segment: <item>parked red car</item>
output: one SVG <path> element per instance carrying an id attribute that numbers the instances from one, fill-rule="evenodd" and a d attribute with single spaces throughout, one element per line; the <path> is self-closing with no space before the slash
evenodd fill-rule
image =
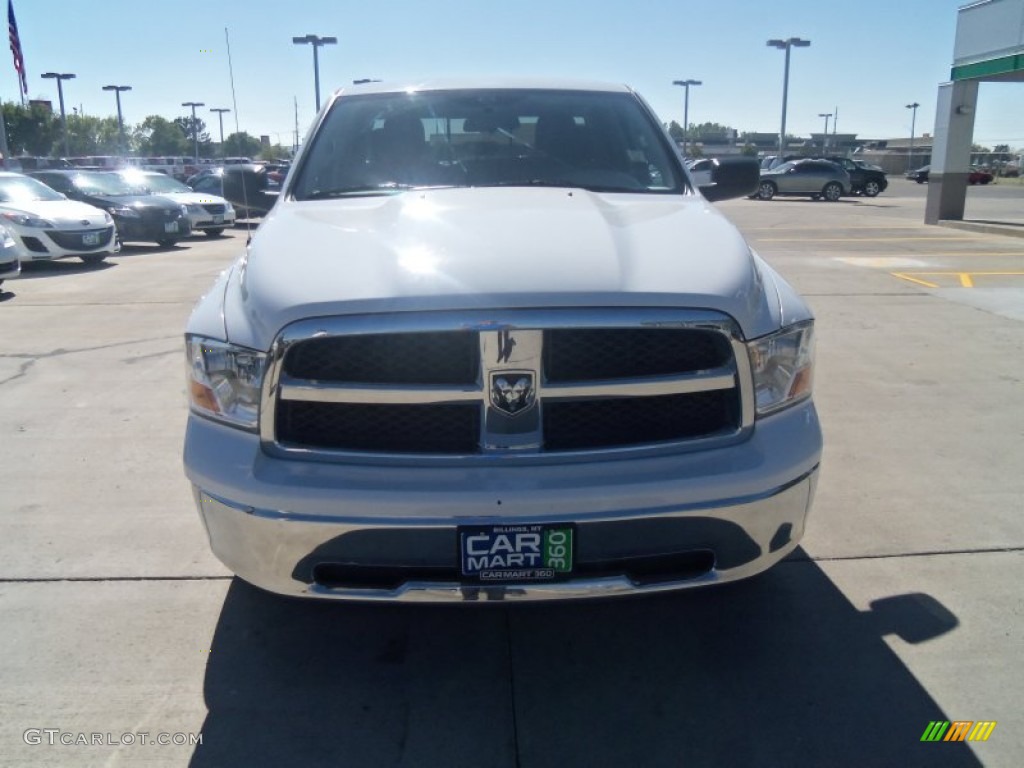
<path id="1" fill-rule="evenodd" d="M 993 181 L 993 175 L 989 172 L 977 169 L 971 169 L 968 178 L 968 183 L 972 185 L 979 184 L 987 184 Z M 906 173 L 906 179 L 916 181 L 918 184 L 928 182 L 930 173 L 930 166 L 923 167 Z"/>

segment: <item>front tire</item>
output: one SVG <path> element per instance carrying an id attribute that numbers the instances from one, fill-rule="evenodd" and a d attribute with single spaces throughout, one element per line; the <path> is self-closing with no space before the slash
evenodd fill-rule
<path id="1" fill-rule="evenodd" d="M 80 259 L 87 265 L 97 265 L 103 262 L 106 258 L 108 254 L 106 253 L 98 253 L 94 254 L 84 254 L 80 255 Z"/>
<path id="2" fill-rule="evenodd" d="M 206 236 L 210 238 L 215 238 L 220 237 L 223 233 L 223 229 L 207 229 L 203 230 Z"/>
<path id="3" fill-rule="evenodd" d="M 771 200 L 777 192 L 775 185 L 771 182 L 766 182 L 761 183 L 758 189 L 757 197 L 761 200 Z"/>
<path id="4" fill-rule="evenodd" d="M 177 243 L 177 239 L 164 237 L 156 240 L 157 244 L 163 247 L 168 248 L 173 246 Z"/>
<path id="5" fill-rule="evenodd" d="M 831 182 L 826 184 L 822 191 L 822 195 L 824 199 L 830 202 L 835 202 L 839 200 L 842 195 L 842 188 L 840 184 L 836 182 Z"/>
<path id="6" fill-rule="evenodd" d="M 876 197 L 881 191 L 881 186 L 879 182 L 870 180 L 865 183 L 862 191 L 865 196 L 872 197 Z"/>

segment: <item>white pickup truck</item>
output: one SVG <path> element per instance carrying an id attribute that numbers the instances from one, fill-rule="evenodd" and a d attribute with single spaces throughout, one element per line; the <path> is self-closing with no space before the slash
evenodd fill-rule
<path id="1" fill-rule="evenodd" d="M 572 82 L 437 82 L 361 85 L 335 93 L 318 118 L 275 204 L 243 254 L 199 303 L 186 328 L 190 413 L 184 447 L 185 468 L 214 553 L 241 578 L 275 593 L 323 598 L 430 601 L 577 598 L 679 589 L 739 579 L 763 571 L 798 546 L 811 504 L 820 460 L 821 432 L 812 399 L 813 321 L 809 308 L 709 202 L 751 194 L 759 178 L 755 162 L 719 163 L 701 195 L 654 112 L 630 88 Z"/>

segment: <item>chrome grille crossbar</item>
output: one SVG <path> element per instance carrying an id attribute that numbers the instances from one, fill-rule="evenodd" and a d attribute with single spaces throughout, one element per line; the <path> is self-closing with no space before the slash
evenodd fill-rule
<path id="1" fill-rule="evenodd" d="M 482 400 L 482 391 L 480 387 L 456 387 L 413 385 L 370 385 L 364 384 L 352 385 L 337 383 L 300 381 L 282 377 L 280 387 L 280 399 L 287 400 L 309 402 L 365 404 L 439 404 Z"/>
<path id="2" fill-rule="evenodd" d="M 482 387 L 470 387 L 370 385 L 352 385 L 328 382 L 311 382 L 282 377 L 280 384 L 280 399 L 307 402 L 366 404 L 439 404 L 482 400 L 484 394 Z M 731 366 L 692 374 L 598 381 L 540 384 L 538 395 L 546 399 L 617 397 L 645 397 L 703 392 L 730 389 L 735 386 L 735 371 Z"/>

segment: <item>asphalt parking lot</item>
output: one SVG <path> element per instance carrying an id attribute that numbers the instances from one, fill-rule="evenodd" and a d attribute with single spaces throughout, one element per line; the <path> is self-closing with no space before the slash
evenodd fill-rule
<path id="1" fill-rule="evenodd" d="M 322 604 L 274 598 L 232 578 L 210 554 L 180 466 L 186 412 L 181 333 L 192 304 L 244 246 L 244 230 L 216 240 L 195 238 L 170 250 L 131 246 L 99 268 L 69 262 L 31 266 L 0 295 L 0 764 L 6 766 L 518 766 L 1017 766 L 1024 751 L 1024 599 L 1024 239 L 923 226 L 924 188 L 895 178 L 887 192 L 875 199 L 731 201 L 719 205 L 758 250 L 802 291 L 818 314 L 817 398 L 827 445 L 818 494 L 803 547 L 775 569 L 746 583 L 675 595 L 581 604 L 441 607 Z M 1024 187 L 996 186 L 969 190 L 968 216 L 980 219 L 1021 216 Z M 997 721 L 984 743 L 921 743 L 929 722 Z M 202 734 L 202 744 L 150 744 L 156 736 Z"/>

